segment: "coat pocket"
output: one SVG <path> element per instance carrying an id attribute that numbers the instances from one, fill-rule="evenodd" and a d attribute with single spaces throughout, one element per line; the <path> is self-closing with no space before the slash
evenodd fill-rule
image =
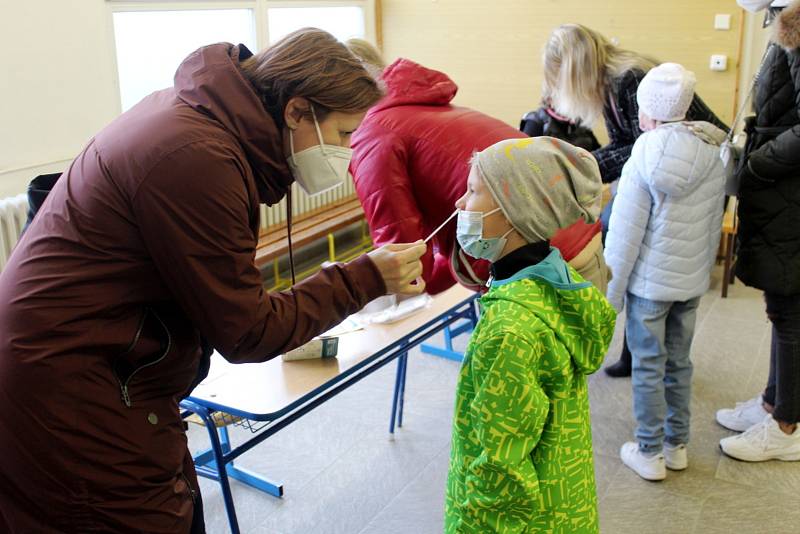
<path id="1" fill-rule="evenodd" d="M 129 347 L 122 353 L 116 356 L 111 363 L 112 371 L 120 387 L 121 399 L 127 407 L 131 407 L 132 403 L 129 387 L 131 380 L 141 371 L 156 365 L 165 359 L 172 346 L 172 337 L 168 328 L 159 315 L 151 308 L 145 307 Z M 160 347 L 155 351 L 147 351 L 143 354 L 137 352 L 137 348 L 141 341 L 145 332 L 152 329 Z"/>

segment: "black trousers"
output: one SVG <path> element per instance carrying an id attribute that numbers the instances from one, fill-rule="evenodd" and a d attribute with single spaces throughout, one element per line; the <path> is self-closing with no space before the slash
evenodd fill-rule
<path id="1" fill-rule="evenodd" d="M 775 407 L 773 417 L 777 420 L 788 424 L 800 422 L 800 295 L 791 295 L 787 296 L 765 293 L 767 315 L 772 323 L 772 333 L 769 376 L 767 386 L 763 394 L 764 401 Z"/>

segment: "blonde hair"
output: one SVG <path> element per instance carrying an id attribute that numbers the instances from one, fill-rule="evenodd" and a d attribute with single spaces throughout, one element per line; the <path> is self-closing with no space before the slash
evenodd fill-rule
<path id="1" fill-rule="evenodd" d="M 271 46 L 241 63 L 240 68 L 243 75 L 254 87 L 265 108 L 279 127 L 283 127 L 285 106 L 292 97 L 303 97 L 313 103 L 317 118 L 321 120 L 331 111 L 355 113 L 364 111 L 373 106 L 384 94 L 376 81 L 346 46 L 329 33 L 315 28 L 304 28 L 291 33 Z"/>
<path id="2" fill-rule="evenodd" d="M 363 63 L 367 64 L 382 70 L 387 66 L 379 49 L 367 40 L 356 38 L 352 38 L 345 41 L 345 44 L 353 55 L 354 55 Z"/>
<path id="3" fill-rule="evenodd" d="M 552 32 L 543 50 L 544 79 L 543 84 L 543 99 L 550 102 L 558 113 L 586 125 L 591 125 L 602 115 L 611 81 L 627 71 L 636 69 L 646 72 L 658 63 L 656 60 L 616 46 L 598 32 L 579 24 L 566 24 L 558 27 Z"/>

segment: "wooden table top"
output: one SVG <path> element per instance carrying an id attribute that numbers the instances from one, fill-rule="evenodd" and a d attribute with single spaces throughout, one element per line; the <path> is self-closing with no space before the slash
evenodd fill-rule
<path id="1" fill-rule="evenodd" d="M 369 325 L 362 330 L 345 334 L 339 337 L 338 357 L 331 358 L 284 362 L 280 356 L 264 363 L 248 364 L 231 364 L 216 352 L 212 355 L 209 376 L 190 394 L 190 399 L 226 411 L 260 419 L 270 419 L 277 416 L 312 392 L 333 381 L 342 373 L 358 365 L 472 296 L 473 292 L 459 285 L 433 297 L 430 306 L 395 323 L 384 325 L 375 324 Z"/>

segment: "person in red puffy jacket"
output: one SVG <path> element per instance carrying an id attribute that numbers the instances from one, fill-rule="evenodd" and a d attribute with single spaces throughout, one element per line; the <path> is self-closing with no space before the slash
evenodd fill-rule
<path id="1" fill-rule="evenodd" d="M 425 238 L 452 214 L 456 200 L 466 191 L 470 160 L 473 154 L 504 139 L 528 137 L 508 124 L 472 109 L 450 105 L 459 88 L 447 75 L 402 58 L 385 68 L 378 51 L 365 41 L 352 39 L 347 44 L 355 55 L 379 72 L 386 87 L 386 96 L 371 109 L 350 140 L 353 153 L 350 170 L 376 246 L 394 242 L 411 242 Z M 424 279 L 430 294 L 442 292 L 457 282 L 476 290 L 482 290 L 488 277 L 488 262 L 467 257 L 459 248 L 455 238 L 456 222 L 454 218 L 434 236 L 426 254 L 422 258 Z M 608 273 L 602 254 L 599 223 L 589 224 L 581 221 L 557 233 L 550 242 L 582 275 L 604 291 L 608 280 Z"/>

